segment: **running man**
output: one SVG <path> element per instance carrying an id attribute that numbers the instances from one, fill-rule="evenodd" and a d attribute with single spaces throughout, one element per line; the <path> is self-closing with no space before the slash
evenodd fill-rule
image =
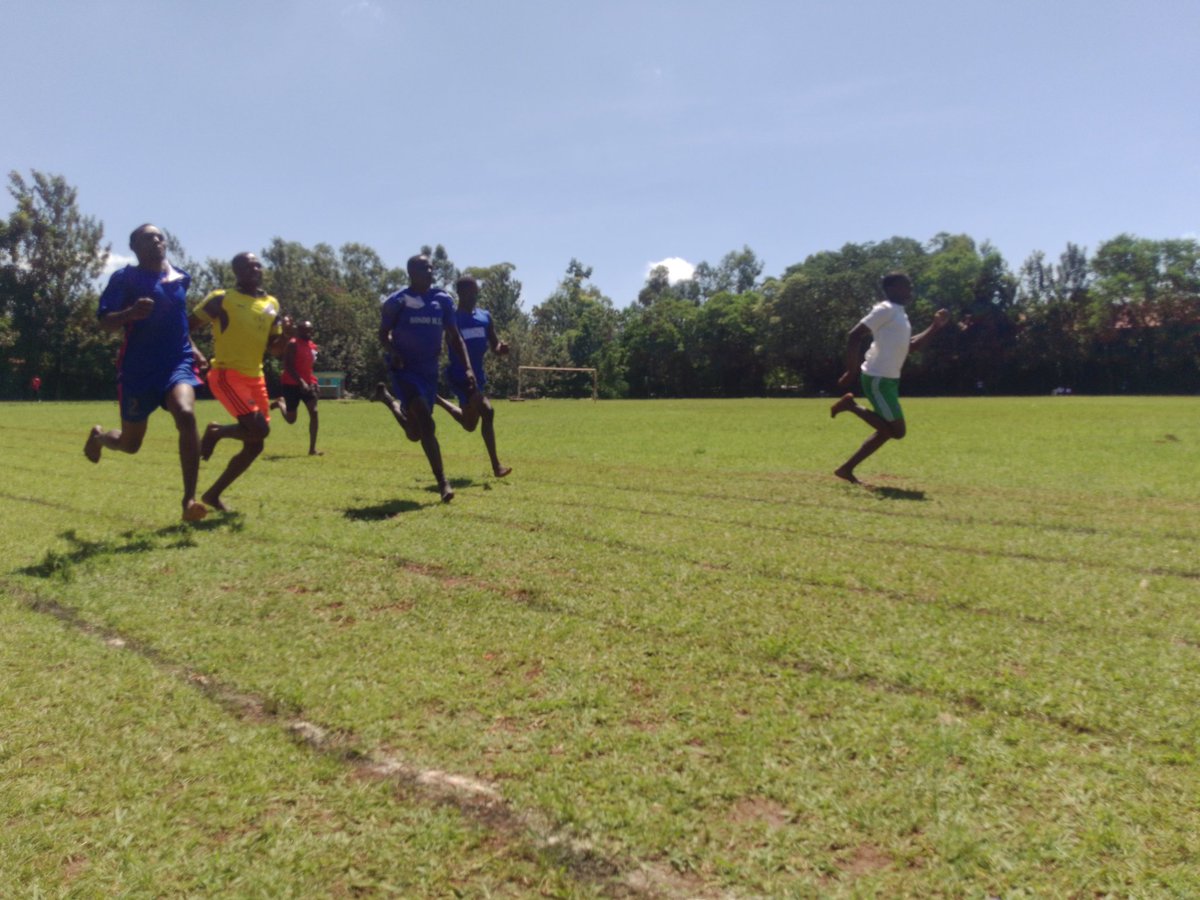
<path id="1" fill-rule="evenodd" d="M 475 391 L 468 390 L 466 379 L 466 371 L 460 361 L 452 355 L 446 368 L 446 376 L 458 399 L 460 405 L 456 406 L 439 395 L 435 402 L 444 409 L 468 432 L 473 432 L 482 418 L 482 436 L 496 477 L 503 478 L 511 472 L 511 468 L 502 465 L 498 459 L 494 429 L 494 410 L 484 391 L 487 381 L 484 369 L 484 357 L 489 347 L 498 355 L 507 355 L 509 346 L 497 337 L 490 312 L 478 308 L 479 282 L 473 276 L 462 276 L 455 284 L 459 304 L 456 314 L 456 324 L 465 344 L 476 381 Z"/>
<path id="2" fill-rule="evenodd" d="M 178 433 L 178 449 L 183 483 L 182 516 L 185 521 L 199 521 L 208 513 L 205 505 L 195 499 L 200 453 L 194 409 L 194 387 L 200 384 L 194 369 L 206 362 L 190 339 L 186 298 L 191 276 L 167 262 L 165 234 L 152 224 L 141 225 L 130 234 L 130 246 L 139 262 L 114 272 L 100 299 L 97 318 L 105 331 L 124 330 L 125 336 L 118 358 L 118 400 L 122 427 L 106 431 L 100 424 L 92 427 L 83 451 L 90 462 L 99 463 L 103 448 L 136 455 L 142 444 L 150 415 L 160 406 L 172 413 Z"/>
<path id="3" fill-rule="evenodd" d="M 288 425 L 295 424 L 299 407 L 302 402 L 307 410 L 309 421 L 309 456 L 322 455 L 316 448 L 318 429 L 318 407 L 319 392 L 318 381 L 314 373 L 314 364 L 319 347 L 312 341 L 313 324 L 307 320 L 300 323 L 296 329 L 296 336 L 289 339 L 283 358 L 283 370 L 281 376 L 282 396 L 275 399 L 271 404 L 280 411 Z"/>
<path id="4" fill-rule="evenodd" d="M 899 382 L 902 366 L 909 352 L 921 350 L 949 321 L 950 315 L 947 309 L 938 309 L 929 328 L 913 338 L 905 307 L 914 297 L 912 280 L 904 272 L 892 272 L 883 277 L 881 284 L 885 297 L 849 333 L 846 352 L 846 370 L 838 381 L 838 388 L 845 391 L 853 385 L 855 372 L 859 370 L 862 388 L 874 411 L 856 405 L 853 393 L 846 393 L 831 406 L 831 417 L 850 411 L 874 430 L 855 453 L 833 473 L 850 483 L 860 483 L 854 472 L 855 468 L 890 439 L 903 439 L 906 433 L 905 419 L 899 401 Z M 873 340 L 864 360 L 862 345 L 869 334 Z"/>
<path id="5" fill-rule="evenodd" d="M 231 438 L 242 442 L 242 448 L 230 460 L 223 472 L 201 498 L 205 504 L 222 511 L 229 509 L 222 500 L 222 494 L 260 455 L 269 432 L 269 403 L 262 365 L 264 350 L 278 356 L 284 352 L 291 323 L 282 318 L 278 301 L 262 289 L 263 266 L 254 253 L 239 253 L 231 262 L 237 285 L 234 290 L 216 290 L 209 294 L 191 316 L 191 328 L 211 325 L 214 336 L 214 352 L 207 380 L 214 396 L 237 421 L 233 424 L 209 423 L 200 444 L 200 458 L 208 461 L 220 439 Z"/>
<path id="6" fill-rule="evenodd" d="M 467 351 L 457 327 L 453 300 L 442 288 L 434 286 L 432 265 L 428 257 L 421 255 L 409 258 L 406 266 L 410 283 L 408 287 L 387 297 L 382 304 L 379 340 L 387 351 L 392 393 L 381 383 L 376 387 L 375 399 L 387 405 L 410 441 L 420 441 L 436 481 L 443 502 L 450 502 L 455 494 L 445 476 L 432 414 L 437 398 L 438 366 L 443 341 L 465 370 L 464 383 L 470 392 L 475 389 L 475 377 Z"/>

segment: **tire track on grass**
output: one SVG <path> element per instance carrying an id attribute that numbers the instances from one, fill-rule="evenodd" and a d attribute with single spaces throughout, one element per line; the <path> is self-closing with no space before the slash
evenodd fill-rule
<path id="1" fill-rule="evenodd" d="M 1200 580 L 1200 570 L 1169 567 L 1146 567 L 1021 551 L 992 550 L 945 543 L 906 540 L 905 547 L 944 553 L 983 558 L 1008 559 L 1099 570 L 1125 571 L 1131 574 L 1176 577 L 1188 580 Z M 753 532 L 773 533 L 803 537 L 815 537 L 841 541 L 846 541 L 845 531 L 806 526 L 771 525 L 756 522 L 660 510 L 648 510 L 590 502 L 588 508 L 626 513 L 640 516 L 682 520 L 718 526 L 732 526 Z M 896 545 L 896 538 L 870 537 L 856 534 L 854 542 L 882 545 L 892 547 Z M 543 505 L 574 509 L 578 505 L 552 498 L 541 501 Z M 621 550 L 635 545 L 628 542 L 622 542 Z"/>
<path id="2" fill-rule="evenodd" d="M 1102 634 L 1128 638 L 1129 632 L 1097 625 L 1087 626 L 1064 620 L 1053 620 L 1012 611 L 973 606 L 964 602 L 946 602 L 936 596 L 823 581 L 760 568 L 746 571 L 781 583 L 883 598 L 892 602 L 930 607 L 967 615 L 995 616 L 1042 628 L 1071 631 L 1088 637 Z M 599 627 L 623 631 L 636 627 L 544 598 L 545 591 L 501 585 L 424 562 L 384 553 L 374 558 L 421 577 L 436 579 L 452 591 L 467 586 L 508 597 L 535 611 L 587 621 Z M 923 692 L 925 696 L 938 697 L 969 710 L 985 711 L 1052 724 L 1072 732 L 1145 740 L 1131 734 L 1019 707 L 992 706 L 967 694 L 929 692 L 905 682 L 884 678 L 861 671 L 848 676 L 829 669 L 831 678 L 861 683 L 905 695 Z M 628 541 L 574 532 L 573 539 L 637 555 L 662 556 L 656 550 Z M 103 553 L 190 546 L 185 535 L 168 545 L 147 548 L 145 535 L 128 532 L 129 547 L 102 542 L 88 542 Z M 519 530 L 536 533 L 547 530 L 544 524 L 475 513 L 472 518 L 502 526 L 506 531 Z M 176 524 L 159 530 L 164 537 L 179 536 L 183 531 L 210 530 L 225 523 L 237 528 L 241 521 L 231 516 L 193 526 Z M 1134 633 L 1153 641 L 1193 647 L 1190 639 L 1140 630 Z M 265 546 L 284 547 L 287 541 L 239 531 L 239 538 Z M 324 550 L 351 559 L 361 559 L 363 554 L 352 549 L 328 546 Z M 46 577 L 56 571 L 52 563 L 26 568 L 25 573 Z M 817 663 L 796 662 L 797 669 L 818 674 L 824 671 Z M 685 561 L 698 569 L 713 569 L 709 561 L 694 557 Z M 594 587 L 594 582 L 582 577 L 571 580 L 582 587 Z M 680 634 L 659 628 L 664 639 L 678 638 Z M 763 527 L 753 523 L 732 523 L 753 530 Z M 635 626 L 644 632 L 645 623 Z M 641 515 L 639 510 L 622 510 Z M 84 557 L 91 558 L 85 547 Z"/>
<path id="3" fill-rule="evenodd" d="M 976 605 L 966 601 L 915 592 L 848 584 L 782 572 L 763 566 L 735 570 L 696 556 L 682 558 L 695 569 L 719 572 L 744 572 L 785 585 L 838 591 L 968 615 L 989 617 L 1088 636 L 1135 637 L 1158 642 L 1191 645 L 1195 642 L 1174 632 L 1166 633 L 1145 629 L 1125 630 L 1094 621 L 1086 625 L 1069 619 L 1040 616 L 1018 611 Z M 454 572 L 441 565 L 389 553 L 370 554 L 371 557 L 422 577 L 434 578 L 451 590 L 466 586 L 503 596 L 532 610 L 552 615 L 571 616 L 619 630 L 628 630 L 628 626 L 586 614 L 552 599 L 542 589 L 493 582 L 473 575 Z M 153 535 L 174 538 L 174 543 L 155 548 L 145 547 L 146 536 L 135 529 L 122 532 L 134 550 L 167 549 L 190 546 L 189 533 L 227 526 L 239 532 L 239 539 L 262 546 L 282 548 L 289 544 L 286 540 L 246 532 L 240 514 L 234 513 L 190 525 L 178 523 L 160 528 Z M 77 562 L 91 557 L 88 548 L 95 547 L 103 551 L 124 552 L 125 548 L 112 549 L 111 542 L 81 542 L 75 552 L 61 556 L 50 552 L 41 564 L 31 564 L 21 571 L 25 574 L 44 575 L 55 569 L 60 561 Z M 664 554 L 642 544 L 575 531 L 573 539 L 622 552 L 659 558 Z M 541 533 L 548 529 L 542 523 L 515 520 L 473 512 L 470 517 L 508 530 Z M 766 529 L 803 534 L 785 527 L 707 519 L 708 524 L 732 525 L 752 531 Z M 327 544 L 322 551 L 358 561 L 365 556 L 360 550 Z M 647 512 L 633 508 L 618 507 L 614 509 L 636 515 L 658 515 L 691 521 L 698 517 L 666 512 Z M 85 510 L 63 504 L 46 504 L 34 497 L 29 501 L 80 514 Z M 1071 565 L 1073 561 L 1033 557 L 1022 561 Z M 129 525 L 130 520 L 120 515 L 99 513 L 114 521 Z M 572 582 L 585 588 L 594 582 L 580 577 Z M 69 541 L 76 541 L 71 530 L 59 536 Z M 1163 574 L 1132 568 L 1134 574 Z M 884 539 L 869 539 L 889 545 Z M 569 580 L 560 573 L 557 577 L 563 581 Z"/>
<path id="4" fill-rule="evenodd" d="M 366 746 L 360 737 L 347 729 L 330 729 L 302 718 L 302 711 L 233 686 L 171 659 L 150 643 L 126 637 L 115 629 L 89 622 L 74 608 L 29 591 L 4 579 L 0 587 L 32 612 L 49 617 L 80 634 L 99 641 L 115 651 L 131 652 L 147 661 L 157 671 L 198 691 L 228 714 L 246 724 L 274 727 L 311 752 L 334 759 L 357 777 L 394 782 L 429 803 L 449 805 L 503 841 L 530 846 L 552 864 L 566 870 L 574 880 L 594 886 L 608 896 L 660 898 L 723 897 L 731 895 L 695 883 L 664 864 L 638 860 L 613 851 L 605 852 L 540 812 L 516 809 L 494 786 L 478 779 L 438 769 L 416 767 L 399 756 Z"/>
<path id="5" fill-rule="evenodd" d="M 648 485 L 630 486 L 611 481 L 607 482 L 541 479 L 536 483 L 571 489 L 582 487 L 655 496 L 675 496 L 710 501 L 733 501 L 791 508 L 814 509 L 825 512 L 832 510 L 866 516 L 925 521 L 932 519 L 954 525 L 1023 528 L 1043 532 L 1109 537 L 1138 537 L 1157 540 L 1165 539 L 1191 541 L 1195 535 L 1185 532 L 1134 530 L 1122 525 L 1107 527 L 1058 523 L 1039 524 L 1015 519 L 990 519 L 951 513 L 910 512 L 902 509 L 888 508 L 877 502 L 874 507 L 841 503 L 833 504 L 825 500 L 798 499 L 792 496 L 758 496 L 703 490 L 687 490 L 662 486 L 659 480 Z M 1167 512 L 1175 512 L 1181 509 L 1189 511 L 1200 509 L 1200 505 L 1167 501 Z M 955 494 L 980 493 L 1007 498 L 1011 495 L 1003 492 L 964 491 L 956 488 Z M 761 484 L 762 476 L 755 475 L 747 479 L 755 485 Z M 1045 495 L 1036 495 L 1041 502 L 1046 503 Z M 737 476 L 723 476 L 726 481 Z M 826 484 L 828 479 L 822 478 L 821 483 Z"/>

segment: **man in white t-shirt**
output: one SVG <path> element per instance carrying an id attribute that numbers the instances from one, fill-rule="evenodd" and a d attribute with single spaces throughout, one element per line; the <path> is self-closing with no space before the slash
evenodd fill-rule
<path id="1" fill-rule="evenodd" d="M 875 431 L 848 460 L 833 473 L 851 483 L 860 483 L 854 473 L 856 466 L 876 451 L 889 439 L 902 439 L 906 433 L 905 420 L 899 402 L 899 380 L 903 364 L 909 352 L 922 349 L 934 335 L 949 322 L 950 315 L 947 309 L 938 309 L 929 328 L 913 338 L 905 307 L 913 298 L 913 283 L 904 272 L 891 272 L 882 279 L 881 286 L 886 299 L 876 305 L 849 333 L 846 354 L 846 370 L 838 381 L 838 388 L 845 391 L 853 385 L 854 373 L 858 371 L 865 396 L 871 401 L 873 411 L 855 404 L 853 393 L 846 393 L 831 406 L 831 417 L 843 412 L 852 412 Z M 864 340 L 869 334 L 873 340 L 864 358 L 862 349 Z"/>

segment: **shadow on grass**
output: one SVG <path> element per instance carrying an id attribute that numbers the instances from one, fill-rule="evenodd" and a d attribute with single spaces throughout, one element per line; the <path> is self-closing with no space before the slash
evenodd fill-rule
<path id="1" fill-rule="evenodd" d="M 469 477 L 461 477 L 457 478 L 449 478 L 448 481 L 451 487 L 457 491 L 466 488 L 474 487 L 476 483 L 475 480 Z M 423 490 L 430 493 L 441 494 L 436 484 L 431 484 Z"/>
<path id="2" fill-rule="evenodd" d="M 75 530 L 68 530 L 59 536 L 71 546 L 65 553 L 49 549 L 40 563 L 17 570 L 22 574 L 45 578 L 55 577 L 65 581 L 72 580 L 75 566 L 95 558 L 149 552 L 157 550 L 186 549 L 196 546 L 194 535 L 195 531 L 211 531 L 221 528 L 228 528 L 233 531 L 241 531 L 244 526 L 241 516 L 236 513 L 226 513 L 218 517 L 195 523 L 180 523 L 162 528 L 152 532 L 138 531 L 124 531 L 118 539 L 93 541 L 80 538 Z"/>
<path id="3" fill-rule="evenodd" d="M 908 490 L 899 488 L 883 486 L 885 487 L 873 487 L 872 492 L 882 499 L 916 501 L 927 501 L 928 498 L 925 492 L 920 490 Z"/>
<path id="4" fill-rule="evenodd" d="M 395 500 L 371 506 L 345 509 L 343 513 L 345 518 L 360 521 L 380 521 L 389 519 L 401 514 L 421 509 L 425 504 L 407 500 Z"/>

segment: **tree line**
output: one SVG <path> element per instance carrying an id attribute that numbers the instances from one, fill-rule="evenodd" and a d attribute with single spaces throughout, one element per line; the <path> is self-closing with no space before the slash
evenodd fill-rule
<path id="1" fill-rule="evenodd" d="M 916 329 L 925 327 L 937 307 L 948 307 L 961 326 L 939 334 L 933 351 L 913 359 L 904 377 L 907 394 L 1041 394 L 1064 388 L 1079 393 L 1192 393 L 1200 389 L 1200 244 L 1191 239 L 1152 240 L 1121 233 L 1091 252 L 1070 243 L 1056 260 L 1036 251 L 1015 272 L 993 246 L 964 235 L 942 233 L 927 241 L 897 237 L 819 252 L 769 277 L 751 248 L 730 251 L 717 264 L 699 263 L 690 279 L 672 282 L 662 266 L 651 271 L 638 296 L 619 309 L 592 280 L 592 268 L 573 258 L 553 293 L 525 312 L 515 265 L 509 262 L 459 269 L 441 244 L 425 245 L 439 283 L 451 285 L 460 274 L 473 274 L 481 283 L 480 305 L 491 312 L 497 331 L 513 347 L 508 357 L 489 360 L 490 391 L 498 397 L 516 392 L 518 365 L 596 368 L 602 397 L 738 397 L 785 393 L 815 395 L 831 391 L 843 365 L 846 334 L 879 297 L 878 282 L 887 271 L 905 270 L 915 283 L 918 298 L 909 313 Z M 95 327 L 100 283 L 109 252 L 102 224 L 78 210 L 75 190 L 60 176 L 33 171 L 28 179 L 11 172 L 8 187 L 16 207 L 0 224 L 0 397 L 19 398 L 37 374 L 45 397 L 83 399 L 115 396 L 115 358 L 120 339 Z M 321 349 L 319 368 L 344 371 L 349 391 L 366 394 L 386 374 L 377 339 L 379 298 L 408 283 L 403 267 L 389 266 L 372 247 L 357 243 L 307 246 L 276 238 L 259 253 L 266 269 L 265 286 L 296 318 L 312 320 Z M 174 235 L 169 235 L 170 259 L 193 276 L 192 296 L 235 283 L 227 260 L 192 260 Z M 547 395 L 582 396 L 590 392 L 590 378 L 567 376 L 539 380 L 536 389 Z"/>

